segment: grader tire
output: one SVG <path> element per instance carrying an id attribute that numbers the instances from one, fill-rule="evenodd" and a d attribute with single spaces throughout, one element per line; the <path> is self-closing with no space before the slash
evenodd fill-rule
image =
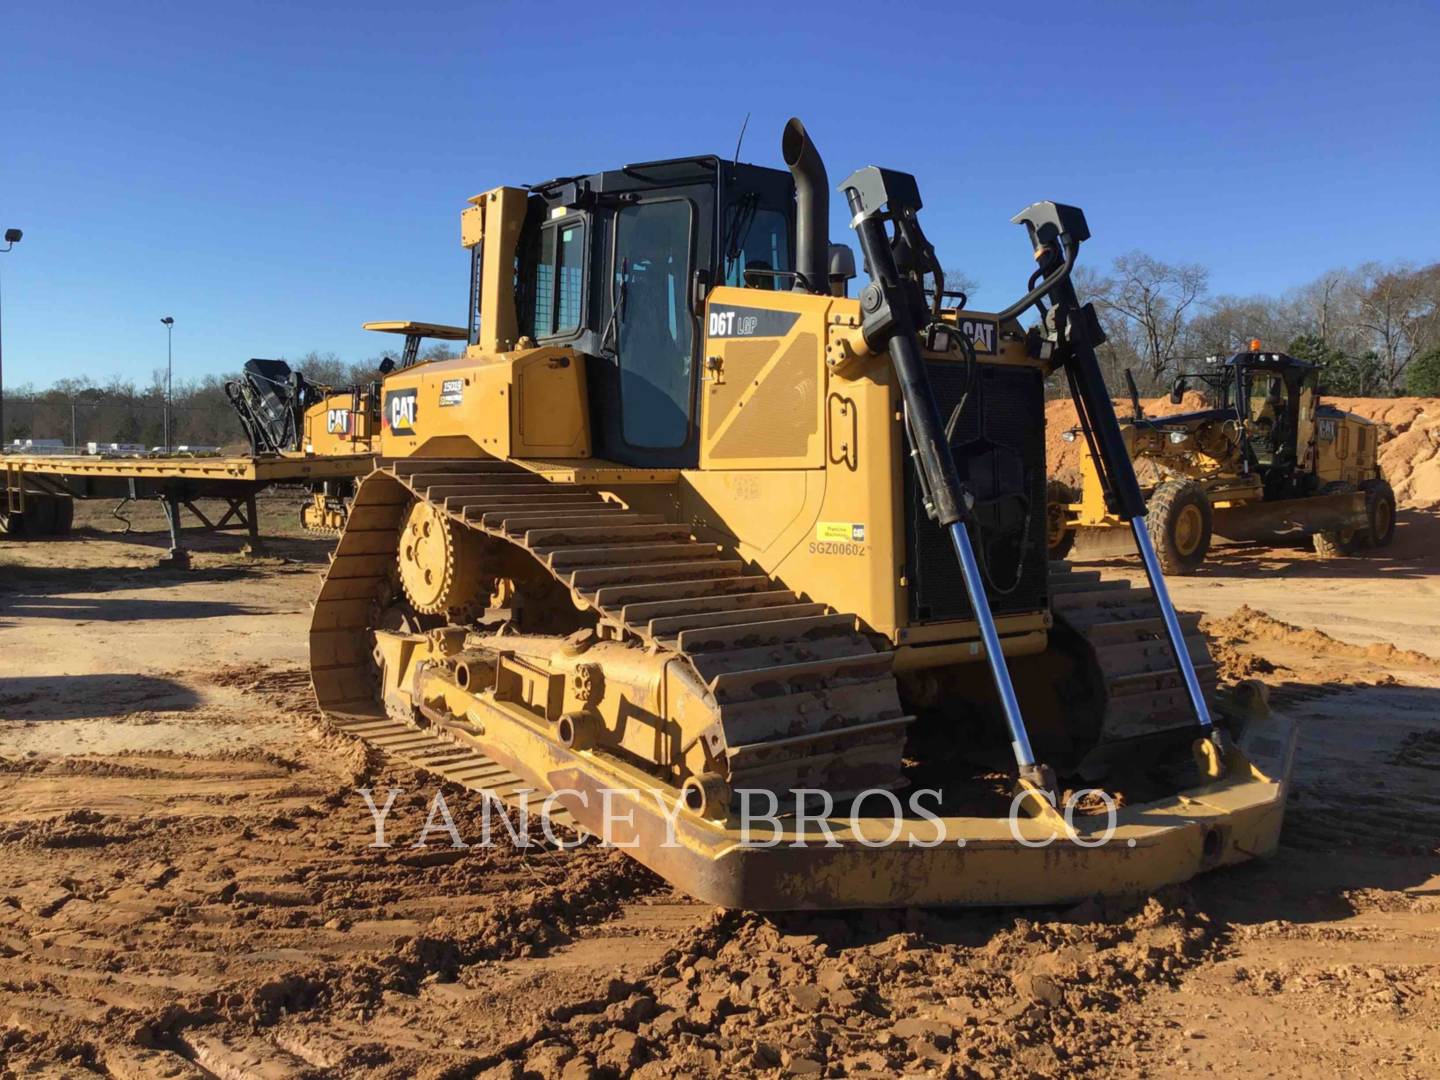
<path id="1" fill-rule="evenodd" d="M 1073 527 L 1067 528 L 1065 524 L 1066 506 L 1076 500 L 1076 493 L 1067 485 L 1060 481 L 1051 479 L 1047 484 L 1047 535 L 1048 557 L 1052 561 L 1065 559 L 1075 544 L 1076 531 Z"/>
<path id="2" fill-rule="evenodd" d="M 1366 512 L 1369 525 L 1364 538 L 1368 547 L 1377 548 L 1388 545 L 1394 537 L 1396 506 L 1394 492 L 1388 482 L 1381 478 L 1361 483 L 1361 489 L 1366 493 Z"/>
<path id="3" fill-rule="evenodd" d="M 1212 509 L 1204 490 L 1195 482 L 1171 480 L 1160 485 L 1150 499 L 1146 521 L 1152 542 L 1162 569 L 1167 574 L 1190 574 L 1205 560 L 1212 536 Z"/>
<path id="4" fill-rule="evenodd" d="M 1362 530 L 1351 528 L 1342 528 L 1313 533 L 1312 546 L 1315 553 L 1321 560 L 1348 556 L 1354 554 L 1363 541 Z M 1352 492 L 1356 490 L 1355 485 L 1343 481 L 1328 484 L 1321 493 L 1327 495 Z"/>

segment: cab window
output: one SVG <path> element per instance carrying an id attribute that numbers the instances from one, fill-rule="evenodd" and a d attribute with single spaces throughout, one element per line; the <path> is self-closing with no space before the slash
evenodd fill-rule
<path id="1" fill-rule="evenodd" d="M 1285 408 L 1287 395 L 1283 378 L 1278 374 L 1262 371 L 1255 371 L 1250 374 L 1249 418 L 1255 420 L 1270 419 Z"/>
<path id="2" fill-rule="evenodd" d="M 727 215 L 724 253 L 723 283 L 732 286 L 750 285 L 762 289 L 790 289 L 791 279 L 772 276 L 769 271 L 788 271 L 791 267 L 789 248 L 789 224 L 787 216 L 780 211 L 758 207 L 753 195 L 747 194 L 736 201 Z M 747 278 L 746 270 L 759 271 Z"/>
<path id="3" fill-rule="evenodd" d="M 541 228 L 538 243 L 531 328 L 536 339 L 571 335 L 579 329 L 581 322 L 584 273 L 585 229 L 581 218 L 569 218 L 547 223 Z"/>

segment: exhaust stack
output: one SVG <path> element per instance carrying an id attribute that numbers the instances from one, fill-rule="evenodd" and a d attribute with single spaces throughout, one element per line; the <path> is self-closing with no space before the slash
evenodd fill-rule
<path id="1" fill-rule="evenodd" d="M 829 242 L 828 238 L 829 198 L 828 180 L 824 163 L 799 118 L 791 118 L 785 126 L 782 138 L 782 155 L 793 176 L 796 190 L 796 241 L 795 268 L 809 284 L 810 290 L 819 293 L 828 292 L 828 272 Z M 797 279 L 796 289 L 804 289 Z"/>

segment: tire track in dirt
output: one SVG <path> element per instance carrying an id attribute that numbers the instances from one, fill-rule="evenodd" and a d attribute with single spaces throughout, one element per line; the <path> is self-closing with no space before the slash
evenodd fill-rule
<path id="1" fill-rule="evenodd" d="M 469 1005 L 472 994 L 454 992 L 458 973 L 498 964 L 516 966 L 511 982 L 531 977 L 547 1005 L 611 977 L 615 962 L 528 974 L 524 967 L 614 921 L 619 941 L 669 932 L 665 924 L 625 923 L 626 902 L 667 895 L 657 879 L 617 853 L 593 849 L 559 853 L 536 831 L 522 851 L 497 824 L 495 847 L 455 852 L 442 832 L 420 851 L 406 846 L 425 820 L 434 792 L 442 791 L 463 836 L 481 833 L 483 808 L 466 791 L 378 761 L 359 743 L 319 727 L 303 670 L 249 666 L 203 673 L 201 682 L 238 689 L 254 702 L 257 729 L 283 719 L 293 730 L 289 741 L 210 755 L 148 753 L 22 761 L 8 764 L 0 820 L 0 997 L 4 1000 L 6 1058 L 12 1062 L 67 1061 L 80 1068 L 159 1075 L 164 1052 L 218 1075 L 337 1069 L 409 1076 L 471 1057 L 454 1043 L 457 1030 L 479 1044 L 509 1033 L 491 1023 L 457 1022 L 445 999 Z M 387 821 L 395 846 L 374 850 L 374 824 L 356 788 L 401 789 Z M 46 814 L 49 787 L 85 784 L 93 807 Z M 317 1030 L 348 1024 L 354 1031 L 339 1042 Z M 403 1039 L 376 1038 L 376 1024 L 406 1031 Z M 302 1015 L 276 1042 L 278 1024 Z M 198 814 L 196 800 L 214 801 Z"/>

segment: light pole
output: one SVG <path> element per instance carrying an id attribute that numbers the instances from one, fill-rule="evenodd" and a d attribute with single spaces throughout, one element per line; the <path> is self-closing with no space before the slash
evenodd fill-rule
<path id="1" fill-rule="evenodd" d="M 167 373 L 166 394 L 164 408 L 164 445 L 167 452 L 170 448 L 170 415 L 172 392 L 172 345 L 174 318 L 167 315 L 160 320 L 167 328 Z"/>
<path id="2" fill-rule="evenodd" d="M 3 319 L 0 319 L 0 453 L 4 452 L 4 420 L 3 407 L 4 403 L 3 386 Z M 5 247 L 0 249 L 0 253 L 8 252 L 13 248 L 14 244 L 20 241 L 23 235 L 22 230 L 15 228 L 7 228 L 4 234 Z"/>

